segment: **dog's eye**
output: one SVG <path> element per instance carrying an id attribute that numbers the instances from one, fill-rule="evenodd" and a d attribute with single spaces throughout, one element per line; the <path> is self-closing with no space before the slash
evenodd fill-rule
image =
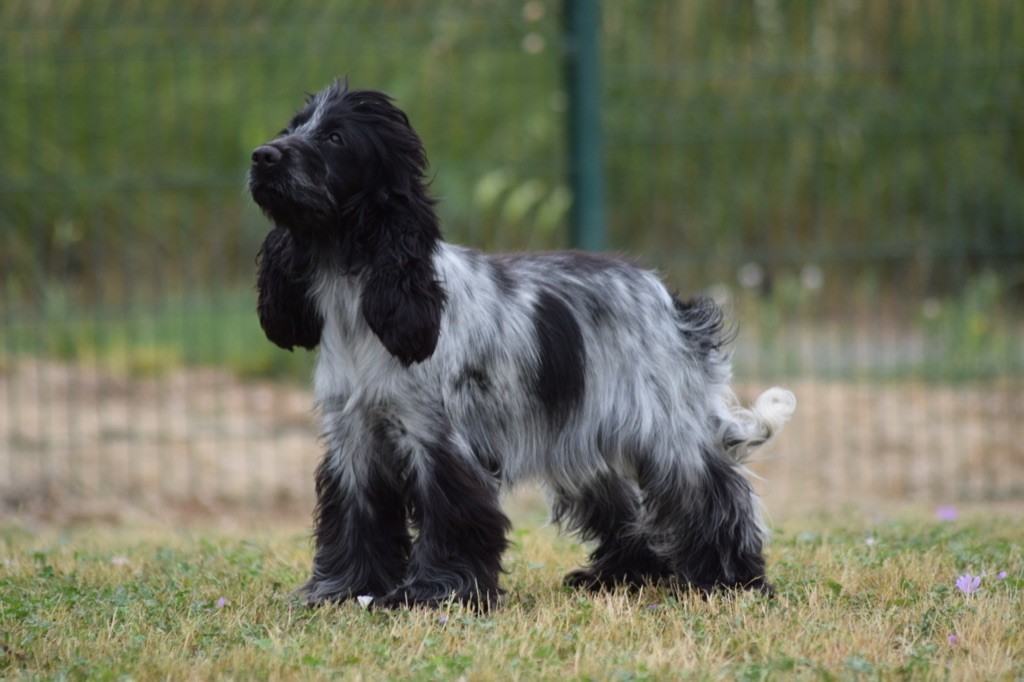
<path id="1" fill-rule="evenodd" d="M 327 139 L 333 144 L 340 145 L 344 142 L 342 137 L 339 133 L 335 132 L 329 135 Z"/>

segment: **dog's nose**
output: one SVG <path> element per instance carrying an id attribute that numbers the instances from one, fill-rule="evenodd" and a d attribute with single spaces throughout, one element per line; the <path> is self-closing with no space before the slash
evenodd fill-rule
<path id="1" fill-rule="evenodd" d="M 282 155 L 279 149 L 271 145 L 262 145 L 254 150 L 252 157 L 253 163 L 262 166 L 271 166 L 280 161 Z"/>

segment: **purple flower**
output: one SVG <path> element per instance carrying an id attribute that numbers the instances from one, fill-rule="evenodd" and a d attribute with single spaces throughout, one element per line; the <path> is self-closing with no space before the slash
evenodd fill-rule
<path id="1" fill-rule="evenodd" d="M 1007 575 L 1007 571 L 1000 571 L 997 575 L 997 579 L 1002 580 L 1006 579 Z"/>
<path id="2" fill-rule="evenodd" d="M 220 597 L 216 602 L 215 604 L 216 608 L 220 609 L 225 607 L 228 603 L 228 602 L 225 597 Z"/>
<path id="3" fill-rule="evenodd" d="M 955 507 L 949 506 L 939 506 L 936 510 L 936 516 L 939 520 L 951 522 L 956 520 L 958 517 L 958 511 Z"/>
<path id="4" fill-rule="evenodd" d="M 947 638 L 947 642 L 951 645 L 956 645 L 958 642 L 958 637 L 954 634 L 949 634 Z"/>
<path id="5" fill-rule="evenodd" d="M 448 616 L 444 615 L 438 617 L 437 622 L 442 625 L 446 624 L 449 620 Z"/>
<path id="6" fill-rule="evenodd" d="M 968 573 L 961 576 L 957 579 L 955 584 L 958 589 L 966 594 L 972 594 L 979 589 L 981 581 L 981 576 L 973 576 Z"/>

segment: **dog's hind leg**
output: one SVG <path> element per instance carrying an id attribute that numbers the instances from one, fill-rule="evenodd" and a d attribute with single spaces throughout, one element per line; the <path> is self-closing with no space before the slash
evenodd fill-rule
<path id="1" fill-rule="evenodd" d="M 701 454 L 698 466 L 671 460 L 660 462 L 658 476 L 644 476 L 640 482 L 645 502 L 646 524 L 653 549 L 668 562 L 676 580 L 682 585 L 706 591 L 719 587 L 737 587 L 772 592 L 765 576 L 765 563 L 762 552 L 766 534 L 756 496 L 739 466 L 706 449 Z"/>
<path id="2" fill-rule="evenodd" d="M 566 586 L 591 590 L 611 589 L 618 585 L 637 587 L 654 582 L 671 574 L 668 564 L 652 552 L 640 528 L 641 504 L 638 490 L 632 482 L 608 470 L 570 493 L 564 489 L 556 491 L 552 512 L 553 519 L 563 528 L 577 533 L 582 540 L 598 542 L 589 557 L 589 566 L 572 571 L 563 579 Z"/>
<path id="3" fill-rule="evenodd" d="M 414 544 L 405 581 L 386 596 L 373 602 L 374 608 L 400 608 L 420 605 L 434 607 L 453 600 L 484 610 L 497 604 L 500 594 L 501 556 L 507 545 L 506 534 L 511 524 L 500 508 L 497 486 L 473 460 L 450 441 L 425 447 L 413 455 L 415 461 L 410 486 L 411 519 L 418 536 Z"/>

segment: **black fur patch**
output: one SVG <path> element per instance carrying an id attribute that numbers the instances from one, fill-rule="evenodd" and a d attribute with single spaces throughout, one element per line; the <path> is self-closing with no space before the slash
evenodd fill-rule
<path id="1" fill-rule="evenodd" d="M 311 350 L 319 344 L 323 321 L 310 299 L 308 278 L 312 268 L 312 251 L 300 245 L 293 234 L 287 228 L 275 227 L 268 234 L 261 246 L 257 259 L 257 284 L 258 296 L 257 311 L 261 326 L 269 340 L 281 347 L 291 351 L 296 345 Z"/>
<path id="2" fill-rule="evenodd" d="M 720 307 L 713 299 L 703 296 L 696 296 L 686 301 L 674 298 L 674 305 L 677 317 L 681 321 L 681 326 L 688 341 L 699 350 L 702 356 L 706 356 L 712 352 L 719 349 L 731 341 L 731 334 L 726 331 L 725 317 Z"/>
<path id="3" fill-rule="evenodd" d="M 487 372 L 483 367 L 476 365 L 465 365 L 461 369 L 453 381 L 453 388 L 456 390 L 475 390 L 486 394 L 490 389 L 490 378 Z"/>
<path id="4" fill-rule="evenodd" d="M 567 575 L 564 582 L 568 586 L 595 590 L 612 588 L 617 585 L 636 587 L 662 579 L 670 574 L 670 567 L 652 552 L 643 536 L 636 533 L 634 526 L 639 517 L 641 504 L 636 490 L 623 478 L 609 473 L 590 482 L 580 497 L 560 496 L 553 510 L 554 519 L 566 528 L 576 531 L 583 540 L 595 540 L 599 543 L 590 555 L 590 567 L 576 570 Z"/>
<path id="5" fill-rule="evenodd" d="M 399 608 L 416 605 L 437 606 L 450 598 L 482 609 L 495 605 L 500 594 L 501 557 L 507 546 L 506 534 L 512 525 L 500 508 L 497 489 L 489 485 L 473 466 L 446 446 L 438 445 L 428 451 L 426 465 L 420 471 L 426 479 L 411 483 L 412 522 L 419 534 L 413 549 L 406 581 L 387 596 L 374 602 L 374 608 Z"/>
<path id="6" fill-rule="evenodd" d="M 390 254 L 382 254 L 375 263 L 365 284 L 361 302 L 361 310 L 368 324 L 388 351 L 406 366 L 425 360 L 432 355 L 437 345 L 446 295 L 427 256 L 419 260 L 392 258 Z"/>
<path id="7" fill-rule="evenodd" d="M 714 453 L 704 453 L 705 469 L 699 495 L 690 495 L 689 509 L 680 501 L 673 502 L 671 495 L 657 495 L 657 506 L 651 510 L 665 536 L 678 538 L 672 560 L 674 571 L 682 584 L 704 591 L 723 587 L 752 589 L 771 594 L 771 587 L 765 577 L 765 563 L 762 551 L 763 540 L 755 524 L 756 514 L 750 485 L 737 468 Z"/>
<path id="8" fill-rule="evenodd" d="M 332 601 L 342 601 L 362 595 L 384 595 L 393 589 L 405 575 L 411 544 L 405 516 L 403 486 L 381 467 L 374 467 L 367 480 L 358 482 L 362 499 L 358 502 L 340 484 L 327 455 L 316 471 L 317 504 L 314 527 L 315 553 L 312 576 L 302 589 L 311 605 Z"/>
<path id="9" fill-rule="evenodd" d="M 585 348 L 580 326 L 573 313 L 563 301 L 551 293 L 546 291 L 540 293 L 534 309 L 534 323 L 536 330 L 540 359 L 535 386 L 536 393 L 547 412 L 558 422 L 565 419 L 581 402 L 585 389 Z"/>

